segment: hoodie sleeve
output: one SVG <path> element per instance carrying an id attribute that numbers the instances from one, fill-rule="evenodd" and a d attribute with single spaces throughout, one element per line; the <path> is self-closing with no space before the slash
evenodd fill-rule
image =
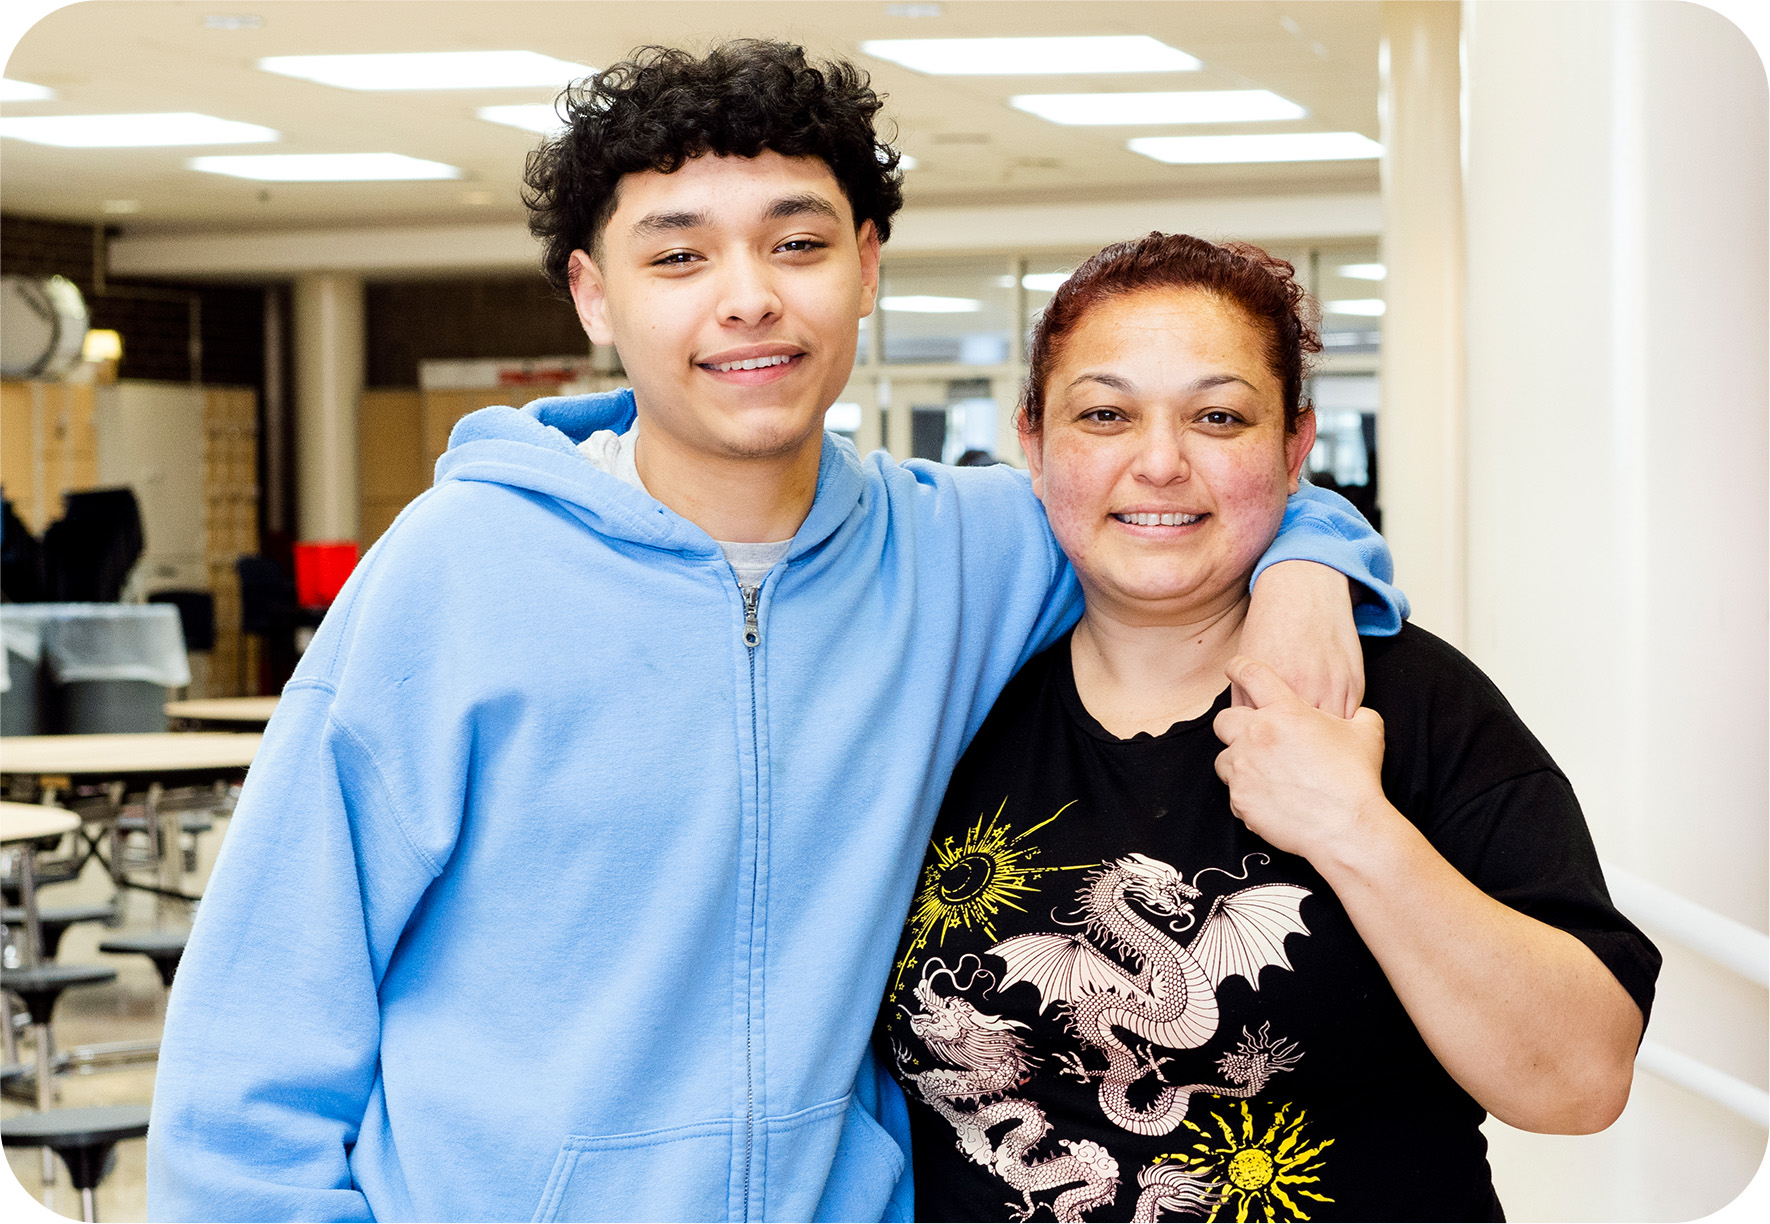
<path id="1" fill-rule="evenodd" d="M 1407 599 L 1394 582 L 1394 561 L 1384 540 L 1343 496 L 1304 482 L 1288 501 L 1280 532 L 1256 566 L 1249 589 L 1267 567 L 1279 561 L 1308 560 L 1333 568 L 1362 586 L 1368 595 L 1354 605 L 1354 618 L 1361 635 L 1388 636 L 1397 633 L 1410 611 Z"/>
<path id="2" fill-rule="evenodd" d="M 371 1209 L 353 1182 L 348 1159 L 377 1076 L 380 1022 L 377 988 L 394 944 L 436 869 L 406 836 L 385 780 L 361 739 L 333 717 L 334 691 L 327 683 L 297 679 L 287 689 L 249 776 L 203 901 L 168 1007 L 149 1129 L 149 1216 L 161 1220 L 369 1220 Z"/>
<path id="3" fill-rule="evenodd" d="M 375 1118 L 382 1020 L 379 992 L 397 942 L 460 835 L 472 728 L 451 685 L 450 653 L 430 646 L 448 638 L 430 610 L 450 570 L 430 531 L 414 529 L 410 511 L 358 565 L 287 685 L 253 763 L 204 894 L 168 1005 L 149 1131 L 148 1204 L 150 1218 L 168 1220 L 368 1220 L 372 1209 L 353 1179 L 351 1157 L 366 1117 Z"/>

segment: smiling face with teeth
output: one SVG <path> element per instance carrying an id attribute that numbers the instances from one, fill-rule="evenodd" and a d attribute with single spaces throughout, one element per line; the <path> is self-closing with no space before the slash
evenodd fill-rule
<path id="1" fill-rule="evenodd" d="M 670 482 L 660 464 L 704 479 L 709 469 L 762 460 L 773 478 L 815 484 L 824 415 L 853 372 L 859 320 L 872 311 L 878 282 L 879 243 L 870 221 L 856 228 L 851 206 L 823 160 L 764 152 L 753 158 L 702 154 L 672 173 L 645 171 L 626 175 L 594 256 L 580 249 L 572 255 L 573 296 L 583 325 L 593 342 L 615 345 L 634 391 L 641 423 L 640 470 L 649 490 L 671 504 L 655 485 Z"/>
<path id="2" fill-rule="evenodd" d="M 1245 599 L 1253 566 L 1275 536 L 1315 434 L 1313 414 L 1301 414 L 1295 432 L 1286 433 L 1283 387 L 1266 359 L 1267 338 L 1243 309 L 1204 290 L 1162 288 L 1106 298 L 1069 331 L 1047 379 L 1041 428 L 1021 435 L 1038 494 L 1087 594 L 1089 616 L 1106 615 L 1125 624 L 1194 624 L 1216 619 Z"/>

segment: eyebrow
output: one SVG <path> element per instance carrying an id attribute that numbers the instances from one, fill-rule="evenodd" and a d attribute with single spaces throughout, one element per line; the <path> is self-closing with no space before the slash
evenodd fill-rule
<path id="1" fill-rule="evenodd" d="M 707 214 L 695 212 L 654 212 L 642 217 L 632 225 L 631 232 L 636 236 L 643 236 L 674 231 L 700 228 L 708 224 Z"/>
<path id="2" fill-rule="evenodd" d="M 764 212 L 764 219 L 772 221 L 789 219 L 801 216 L 816 216 L 839 222 L 840 216 L 833 204 L 820 196 L 810 192 L 775 199 Z M 650 213 L 636 221 L 630 229 L 635 236 L 644 237 L 665 233 L 706 227 L 710 222 L 709 215 L 703 212 L 676 211 Z"/>
<path id="3" fill-rule="evenodd" d="M 1196 391 L 1206 390 L 1232 383 L 1238 383 L 1246 387 L 1250 390 L 1257 390 L 1252 383 L 1238 375 L 1228 374 L 1222 374 L 1201 378 L 1192 383 L 1189 390 Z"/>
<path id="4" fill-rule="evenodd" d="M 1097 383 L 1128 394 L 1135 393 L 1135 385 L 1129 380 L 1117 375 L 1103 372 L 1087 372 L 1073 380 L 1069 387 L 1074 387 L 1086 382 Z M 1210 375 L 1196 380 L 1186 388 L 1191 392 L 1201 391 L 1232 383 L 1238 383 L 1252 390 L 1258 390 L 1247 379 L 1232 374 Z"/>
<path id="5" fill-rule="evenodd" d="M 1073 388 L 1085 382 L 1095 382 L 1127 394 L 1134 393 L 1135 387 L 1132 382 L 1119 376 L 1107 373 L 1087 372 L 1074 379 L 1069 386 Z"/>
<path id="6" fill-rule="evenodd" d="M 840 216 L 835 207 L 826 199 L 813 193 L 803 193 L 774 200 L 763 216 L 768 220 L 784 220 L 807 215 L 822 217 L 832 221 L 840 221 Z"/>

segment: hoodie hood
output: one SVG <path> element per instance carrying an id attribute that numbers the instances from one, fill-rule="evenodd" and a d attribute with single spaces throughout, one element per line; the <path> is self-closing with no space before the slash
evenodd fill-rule
<path id="1" fill-rule="evenodd" d="M 436 465 L 435 485 L 454 480 L 492 483 L 552 498 L 593 529 L 610 537 L 681 553 L 723 558 L 717 544 L 706 532 L 645 493 L 588 462 L 575 447 L 597 429 L 624 433 L 637 417 L 633 391 L 625 388 L 601 394 L 538 398 L 520 409 L 494 405 L 465 416 L 453 428 L 448 449 Z M 864 484 L 860 459 L 847 439 L 824 433 L 816 492 L 811 510 L 793 538 L 786 560 L 800 557 L 829 539 L 861 507 Z"/>

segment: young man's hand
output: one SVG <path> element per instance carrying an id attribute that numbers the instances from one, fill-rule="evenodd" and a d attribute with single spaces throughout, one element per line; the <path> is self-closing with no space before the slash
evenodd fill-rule
<path id="1" fill-rule="evenodd" d="M 1350 588 L 1347 578 L 1334 569 L 1309 561 L 1294 560 L 1275 563 L 1263 571 L 1255 585 L 1241 635 L 1239 653 L 1266 661 L 1303 702 L 1340 717 L 1351 718 L 1361 704 L 1364 688 L 1363 656 L 1353 616 Z M 1232 686 L 1235 706 L 1253 705 L 1239 683 Z"/>

